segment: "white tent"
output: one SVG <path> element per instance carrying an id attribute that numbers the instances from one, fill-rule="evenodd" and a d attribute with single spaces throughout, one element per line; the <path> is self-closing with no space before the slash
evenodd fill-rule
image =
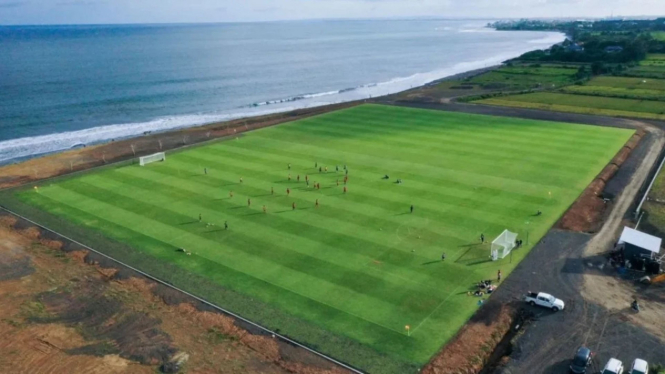
<path id="1" fill-rule="evenodd" d="M 515 241 L 517 237 L 518 233 L 513 233 L 506 229 L 492 242 L 491 247 L 491 256 L 493 261 L 495 261 L 506 257 L 515 246 Z"/>
<path id="2" fill-rule="evenodd" d="M 623 244 L 627 243 L 654 253 L 657 254 L 661 251 L 660 250 L 662 239 L 639 231 L 628 227 L 624 227 L 623 231 L 619 240 L 617 244 Z"/>

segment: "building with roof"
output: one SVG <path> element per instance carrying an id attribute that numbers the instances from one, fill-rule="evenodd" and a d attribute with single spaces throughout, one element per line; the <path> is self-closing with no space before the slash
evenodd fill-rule
<path id="1" fill-rule="evenodd" d="M 646 270 L 653 273 L 657 264 L 662 243 L 662 239 L 625 226 L 617 244 L 618 248 L 623 254 L 623 258 L 627 267 L 637 270 Z"/>

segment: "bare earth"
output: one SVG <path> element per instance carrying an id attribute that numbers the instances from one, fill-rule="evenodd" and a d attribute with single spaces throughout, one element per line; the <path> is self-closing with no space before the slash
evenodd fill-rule
<path id="1" fill-rule="evenodd" d="M 12 230 L 15 220 L 9 216 L 0 216 L 0 274 L 4 275 L 0 282 L 0 372 L 17 374 L 57 373 L 154 373 L 164 362 L 183 361 L 186 373 L 267 373 L 337 374 L 343 372 L 327 363 L 303 356 L 301 352 L 293 352 L 269 337 L 253 335 L 235 325 L 232 319 L 216 313 L 199 311 L 189 303 L 169 305 L 153 291 L 153 284 L 138 278 L 119 280 L 114 278 L 116 271 L 83 264 L 86 253 L 80 251 L 67 254 L 61 251 L 59 242 L 40 239 L 38 230 L 30 229 Z"/>

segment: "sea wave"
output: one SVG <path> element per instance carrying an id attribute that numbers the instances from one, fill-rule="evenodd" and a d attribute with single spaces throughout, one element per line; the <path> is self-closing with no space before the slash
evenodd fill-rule
<path id="1" fill-rule="evenodd" d="M 144 122 L 107 125 L 82 130 L 0 141 L 0 164 L 18 160 L 61 151 L 77 147 L 141 135 L 147 132 L 160 132 L 239 118 L 282 112 L 297 109 L 365 99 L 395 93 L 419 86 L 453 75 L 498 64 L 532 49 L 534 44 L 547 46 L 561 42 L 566 37 L 562 34 L 552 34 L 531 41 L 531 46 L 522 50 L 514 50 L 483 60 L 462 62 L 447 68 L 395 78 L 381 82 L 377 82 L 336 90 L 292 96 L 282 99 L 269 100 L 222 112 L 166 117 Z"/>

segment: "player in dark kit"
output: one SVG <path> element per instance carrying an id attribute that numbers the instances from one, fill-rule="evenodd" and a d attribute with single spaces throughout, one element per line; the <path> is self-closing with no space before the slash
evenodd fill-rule
<path id="1" fill-rule="evenodd" d="M 286 189 L 287 195 L 288 197 L 290 194 L 290 189 L 288 188 Z"/>
<path id="2" fill-rule="evenodd" d="M 411 205 L 410 208 L 410 213 L 413 213 L 414 209 L 414 205 Z"/>
<path id="3" fill-rule="evenodd" d="M 294 201 L 292 204 L 292 210 L 295 210 L 296 208 L 296 204 Z"/>
<path id="4" fill-rule="evenodd" d="M 315 202 L 315 207 L 318 208 L 319 206 L 319 201 L 317 198 Z"/>
<path id="5" fill-rule="evenodd" d="M 481 234 L 480 239 L 481 239 L 481 243 L 484 243 L 485 239 L 484 234 Z"/>
<path id="6" fill-rule="evenodd" d="M 251 199 L 248 198 L 247 203 L 248 203 L 248 207 L 252 206 L 251 205 Z"/>

